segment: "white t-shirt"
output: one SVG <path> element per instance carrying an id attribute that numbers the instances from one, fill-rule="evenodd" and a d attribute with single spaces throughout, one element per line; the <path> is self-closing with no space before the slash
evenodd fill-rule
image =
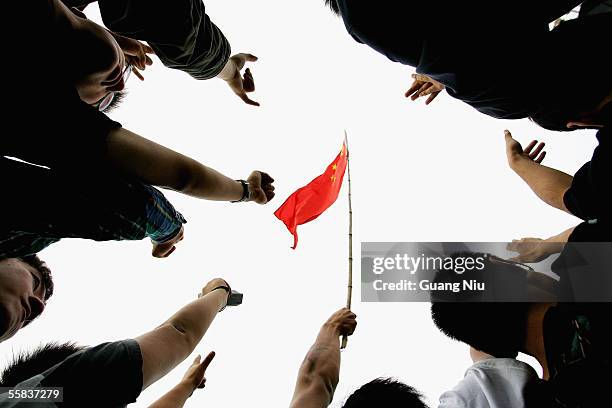
<path id="1" fill-rule="evenodd" d="M 538 375 L 532 367 L 525 363 L 511 358 L 491 358 L 476 362 L 467 370 L 463 379 L 450 391 L 443 393 L 440 397 L 439 408 L 457 408 L 461 407 L 480 408 L 518 408 L 525 407 L 524 391 L 527 384 L 538 379 Z"/>

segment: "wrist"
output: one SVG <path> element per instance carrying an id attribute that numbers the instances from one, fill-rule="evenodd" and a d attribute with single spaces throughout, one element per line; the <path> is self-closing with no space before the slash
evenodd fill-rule
<path id="1" fill-rule="evenodd" d="M 517 172 L 517 170 L 525 160 L 525 157 L 520 154 L 514 153 L 508 156 L 508 162 L 509 166 L 513 171 Z"/>
<path id="2" fill-rule="evenodd" d="M 319 334 L 319 338 L 323 338 L 331 336 L 336 337 L 340 336 L 340 325 L 332 322 L 326 322 L 321 328 Z"/>
<path id="3" fill-rule="evenodd" d="M 206 295 L 209 296 L 213 296 L 213 298 L 217 303 L 217 310 L 220 312 L 226 308 L 230 292 L 226 289 L 224 287 L 220 287 L 214 290 L 213 290 Z"/>
<path id="4" fill-rule="evenodd" d="M 192 383 L 194 382 L 188 379 L 182 379 L 174 388 L 188 396 L 190 396 L 197 387 L 197 386 Z"/>
<path id="5" fill-rule="evenodd" d="M 217 76 L 219 78 L 225 81 L 229 81 L 230 80 L 234 77 L 236 69 L 236 66 L 234 62 L 230 57 L 221 71 Z"/>
<path id="6" fill-rule="evenodd" d="M 556 236 L 547 239 L 541 242 L 538 249 L 543 253 L 548 255 L 562 252 L 567 241 L 560 240 L 558 236 Z"/>
<path id="7" fill-rule="evenodd" d="M 234 203 L 239 202 L 244 202 L 251 201 L 252 195 L 253 197 L 252 190 L 252 186 L 247 181 L 243 180 L 236 180 L 235 182 L 237 187 L 236 196 L 237 198 L 230 201 Z"/>

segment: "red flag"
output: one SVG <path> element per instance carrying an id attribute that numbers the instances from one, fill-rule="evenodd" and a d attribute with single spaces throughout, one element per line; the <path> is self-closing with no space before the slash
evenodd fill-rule
<path id="1" fill-rule="evenodd" d="M 289 231 L 294 237 L 294 244 L 292 249 L 296 248 L 298 240 L 297 230 L 297 226 L 307 223 L 315 219 L 333 204 L 336 200 L 339 194 L 348 161 L 348 151 L 345 139 L 340 152 L 324 173 L 313 180 L 305 186 L 299 189 L 289 196 L 285 202 L 275 211 L 274 215 L 285 224 Z"/>

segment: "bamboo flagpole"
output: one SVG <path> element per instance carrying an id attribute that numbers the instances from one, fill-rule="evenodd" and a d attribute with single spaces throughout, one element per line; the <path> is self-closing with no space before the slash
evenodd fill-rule
<path id="1" fill-rule="evenodd" d="M 348 188 L 349 225 L 348 240 L 349 247 L 348 248 L 348 275 L 347 298 L 346 306 L 349 310 L 351 309 L 352 297 L 353 259 L 353 248 L 352 225 L 352 196 L 351 187 L 350 164 L 350 151 L 348 147 L 348 139 L 346 130 L 344 130 L 345 136 L 344 142 L 346 146 L 347 156 L 347 166 Z M 342 337 L 341 350 L 346 348 L 348 339 L 346 334 Z"/>

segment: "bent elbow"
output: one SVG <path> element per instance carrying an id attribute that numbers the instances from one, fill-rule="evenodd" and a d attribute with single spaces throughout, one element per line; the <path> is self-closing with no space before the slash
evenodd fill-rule
<path id="1" fill-rule="evenodd" d="M 191 195 L 191 192 L 197 190 L 198 178 L 196 177 L 197 171 L 197 165 L 189 160 L 187 162 L 177 163 L 172 170 L 171 185 L 167 186 L 167 187 L 184 194 Z"/>

